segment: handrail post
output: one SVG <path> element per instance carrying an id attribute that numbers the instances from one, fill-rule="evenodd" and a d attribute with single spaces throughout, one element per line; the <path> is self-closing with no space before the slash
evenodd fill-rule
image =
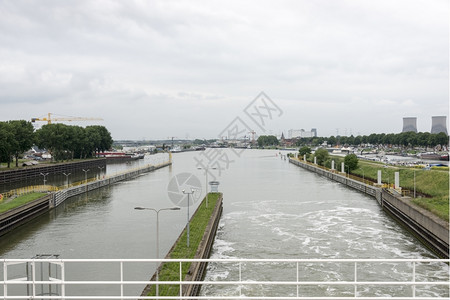
<path id="1" fill-rule="evenodd" d="M 62 298 L 60 299 L 64 300 L 65 298 L 65 263 L 63 262 L 61 262 L 61 278 L 62 282 L 61 289 L 61 294 Z"/>
<path id="2" fill-rule="evenodd" d="M 7 289 L 7 264 L 5 260 L 3 263 L 3 293 L 3 294 L 5 297 L 8 296 Z"/>
<path id="3" fill-rule="evenodd" d="M 298 286 L 299 278 L 299 264 L 297 261 L 296 266 L 296 275 L 297 287 L 296 285 L 297 291 L 297 297 L 299 297 L 299 284 Z"/>
<path id="4" fill-rule="evenodd" d="M 34 259 L 31 263 L 32 269 L 32 297 L 35 298 L 36 296 L 36 282 L 35 284 L 36 278 L 35 263 Z"/>
<path id="5" fill-rule="evenodd" d="M 354 267 L 354 284 L 355 282 L 354 287 L 354 296 L 356 299 L 357 295 L 357 283 L 356 285 L 357 281 L 357 263 L 355 260 Z"/>
<path id="6" fill-rule="evenodd" d="M 182 296 L 182 263 L 180 260 L 179 265 L 179 273 L 180 289 L 179 287 L 180 291 L 180 300 Z"/>
<path id="7" fill-rule="evenodd" d="M 239 296 L 242 296 L 242 262 L 239 262 Z"/>
<path id="8" fill-rule="evenodd" d="M 416 266 L 415 262 L 413 262 L 413 269 L 412 278 L 412 282 L 415 282 L 415 278 Z M 415 297 L 415 290 L 416 286 L 414 284 L 412 287 L 412 295 L 414 299 Z"/>
<path id="9" fill-rule="evenodd" d="M 123 281 L 124 283 L 123 272 L 123 261 L 121 261 L 120 264 L 120 276 L 121 286 L 120 284 L 121 296 L 123 300 L 124 292 L 124 286 Z"/>

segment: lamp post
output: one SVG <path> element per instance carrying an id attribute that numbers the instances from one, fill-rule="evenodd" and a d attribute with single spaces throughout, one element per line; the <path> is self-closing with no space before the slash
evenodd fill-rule
<path id="1" fill-rule="evenodd" d="M 72 174 L 70 173 L 67 174 L 63 172 L 63 175 L 67 176 L 66 177 L 67 187 L 67 189 L 69 184 L 68 180 L 68 176 Z"/>
<path id="2" fill-rule="evenodd" d="M 187 214 L 187 247 L 191 246 L 190 245 L 190 223 L 189 208 L 190 206 L 189 195 L 191 195 L 195 192 L 192 188 L 191 191 L 192 192 L 186 192 L 185 190 L 181 191 L 184 193 L 182 194 L 187 194 L 188 196 Z"/>
<path id="3" fill-rule="evenodd" d="M 363 183 L 365 183 L 365 174 L 363 169 L 362 168 L 358 168 L 362 171 L 363 175 Z"/>
<path id="4" fill-rule="evenodd" d="M 214 167 L 210 168 L 208 166 L 203 168 L 199 167 L 196 169 L 202 170 L 202 168 L 205 172 L 205 181 L 206 179 L 205 183 L 206 197 L 206 208 L 208 208 L 208 202 L 209 204 L 208 199 L 208 171 L 211 169 L 216 170 L 214 169 L 218 169 Z"/>
<path id="5" fill-rule="evenodd" d="M 105 166 L 98 166 L 98 167 L 100 171 L 100 172 L 100 180 L 102 176 L 101 175 L 102 175 L 102 171 L 104 167 Z"/>
<path id="6" fill-rule="evenodd" d="M 47 173 L 43 174 L 45 173 L 40 173 L 40 175 L 42 175 L 44 179 L 43 178 L 44 187 L 46 187 L 46 176 L 50 173 Z"/>
<path id="7" fill-rule="evenodd" d="M 366 190 L 365 177 L 364 170 L 362 168 L 358 168 L 362 171 L 363 175 L 363 180 L 364 188 L 364 192 L 366 192 Z"/>
<path id="8" fill-rule="evenodd" d="M 159 212 L 165 210 L 180 210 L 180 207 L 174 207 L 157 209 L 144 207 L 136 207 L 133 209 L 138 210 L 150 210 L 156 212 L 156 217 L 157 215 L 156 222 L 156 258 L 159 259 Z M 159 296 L 159 286 L 157 283 L 156 288 L 156 296 Z M 158 283 L 159 279 L 159 273 L 157 268 L 156 273 L 156 280 Z"/>
<path id="9" fill-rule="evenodd" d="M 388 188 L 389 190 L 390 186 L 390 180 L 388 171 L 386 170 L 385 172 L 387 176 Z"/>
<path id="10" fill-rule="evenodd" d="M 85 181 L 87 185 L 87 172 L 91 170 L 89 169 L 86 170 L 84 169 L 81 170 L 85 172 Z"/>

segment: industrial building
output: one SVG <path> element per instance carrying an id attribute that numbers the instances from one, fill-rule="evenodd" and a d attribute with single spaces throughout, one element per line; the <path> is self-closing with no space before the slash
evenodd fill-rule
<path id="1" fill-rule="evenodd" d="M 402 132 L 416 132 L 417 134 L 417 118 L 415 117 L 404 117 L 403 120 L 403 128 Z"/>
<path id="2" fill-rule="evenodd" d="M 446 116 L 432 116 L 432 120 L 431 133 L 433 134 L 437 134 L 441 132 L 443 132 L 446 134 L 448 134 L 447 129 L 447 125 Z"/>
<path id="3" fill-rule="evenodd" d="M 288 138 L 298 138 L 313 137 L 317 137 L 317 130 L 316 128 L 312 128 L 311 131 L 306 131 L 303 129 L 298 129 L 300 130 L 294 129 L 292 129 L 288 130 Z"/>
<path id="4" fill-rule="evenodd" d="M 431 131 L 429 131 L 433 134 L 437 134 L 441 132 L 448 134 L 447 127 L 447 117 L 445 116 L 432 116 L 432 122 Z M 403 120 L 403 128 L 402 132 L 416 132 L 417 134 L 417 118 L 415 117 L 404 117 Z"/>

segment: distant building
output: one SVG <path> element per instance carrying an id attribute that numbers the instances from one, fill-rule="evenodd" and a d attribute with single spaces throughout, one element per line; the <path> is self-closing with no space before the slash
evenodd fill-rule
<path id="1" fill-rule="evenodd" d="M 448 135 L 447 130 L 447 125 L 446 116 L 432 116 L 432 122 L 431 133 L 433 134 L 437 134 L 441 132 L 443 132 Z"/>
<path id="2" fill-rule="evenodd" d="M 292 129 L 288 130 L 288 138 L 298 138 L 313 137 L 317 137 L 317 130 L 316 128 L 312 128 L 311 131 L 306 131 L 303 129 L 295 130 L 297 129 Z"/>
<path id="3" fill-rule="evenodd" d="M 402 132 L 416 132 L 417 134 L 417 118 L 415 117 L 404 117 L 403 120 L 403 128 Z"/>

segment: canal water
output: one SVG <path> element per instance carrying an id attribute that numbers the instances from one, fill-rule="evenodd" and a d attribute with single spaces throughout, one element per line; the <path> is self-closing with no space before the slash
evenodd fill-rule
<path id="1" fill-rule="evenodd" d="M 211 169 L 208 180 L 214 179 L 220 181 L 219 190 L 224 193 L 224 211 L 213 248 L 212 258 L 270 258 L 295 259 L 318 258 L 322 259 L 339 258 L 437 258 L 432 253 L 382 211 L 375 199 L 328 180 L 289 163 L 276 150 L 244 150 L 238 154 L 230 148 L 203 152 L 186 152 L 173 154 L 173 165 L 141 176 L 133 180 L 123 182 L 70 199 L 56 209 L 7 235 L 0 238 L 0 258 L 29 258 L 39 254 L 58 254 L 62 258 L 155 258 L 156 235 L 155 230 L 156 214 L 151 211 L 139 211 L 132 208 L 139 206 L 158 208 L 170 207 L 175 204 L 168 198 L 168 185 L 173 177 L 182 173 L 189 173 L 197 177 L 203 186 L 203 196 L 205 181 L 204 170 L 197 169 L 215 156 L 215 170 Z M 183 206 L 180 211 L 161 211 L 160 216 L 160 252 L 162 257 L 168 251 L 186 224 L 187 209 Z M 243 269 L 248 280 L 289 280 L 296 277 L 295 267 L 289 266 L 278 267 L 259 265 L 249 265 Z M 300 273 L 312 280 L 323 277 L 332 280 L 348 280 L 353 267 L 332 265 L 326 268 L 322 265 L 311 264 L 301 269 Z M 374 276 L 370 271 L 381 267 L 383 276 L 398 278 L 410 276 L 410 266 L 396 264 L 388 266 L 362 266 L 361 278 Z M 212 263 L 208 267 L 207 280 L 236 279 L 236 265 L 225 265 Z M 107 267 L 97 272 L 94 267 L 87 265 L 74 270 L 71 278 L 117 279 Z M 425 265 L 417 275 L 417 279 L 436 280 L 448 280 L 448 269 L 447 265 Z M 256 287 L 239 291 L 245 295 L 281 295 L 291 295 L 296 292 L 286 287 L 282 291 L 268 287 Z M 130 266 L 126 273 L 134 279 L 143 280 L 150 278 L 156 266 L 139 264 Z M 239 287 L 219 286 L 204 286 L 201 291 L 205 295 L 237 295 Z M 318 290 L 312 287 L 303 291 L 307 295 L 352 295 L 344 288 L 334 288 L 330 290 Z M 361 290 L 362 295 L 385 294 L 403 295 L 410 292 L 398 288 L 393 289 Z M 426 287 L 418 290 L 419 295 L 448 297 L 448 289 Z M 106 294 L 112 292 L 112 288 L 96 286 L 81 292 L 86 293 Z M 126 289 L 126 294 L 133 295 L 141 294 L 142 286 L 134 286 Z M 117 171 L 128 167 L 116 165 Z M 69 292 L 78 292 L 74 286 Z"/>

